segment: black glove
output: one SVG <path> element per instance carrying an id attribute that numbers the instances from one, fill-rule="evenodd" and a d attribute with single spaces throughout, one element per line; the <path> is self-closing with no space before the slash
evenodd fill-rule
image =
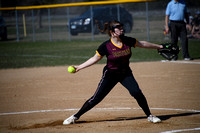
<path id="1" fill-rule="evenodd" d="M 172 60 L 173 58 L 178 56 L 179 51 L 180 51 L 178 46 L 176 45 L 177 46 L 170 44 L 172 43 L 167 43 L 163 44 L 159 44 L 163 46 L 163 48 L 159 49 L 158 48 L 158 53 L 162 56 L 168 60 Z"/>

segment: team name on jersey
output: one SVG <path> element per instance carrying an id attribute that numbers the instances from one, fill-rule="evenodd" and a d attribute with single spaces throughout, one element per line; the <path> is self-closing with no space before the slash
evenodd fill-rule
<path id="1" fill-rule="evenodd" d="M 127 48 L 127 49 L 120 51 L 116 51 L 112 52 L 113 56 L 114 57 L 118 57 L 125 56 L 131 54 L 131 52 L 130 48 Z"/>

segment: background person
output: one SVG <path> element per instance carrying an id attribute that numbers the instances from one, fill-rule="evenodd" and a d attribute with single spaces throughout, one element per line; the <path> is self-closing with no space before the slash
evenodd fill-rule
<path id="1" fill-rule="evenodd" d="M 110 37 L 110 39 L 101 44 L 97 50 L 95 55 L 85 62 L 77 66 L 73 66 L 76 68 L 76 72 L 77 72 L 96 63 L 100 60 L 105 56 L 107 57 L 107 63 L 103 70 L 103 74 L 96 91 L 92 97 L 87 100 L 79 111 L 75 114 L 65 120 L 64 120 L 63 124 L 66 125 L 74 123 L 77 120 L 85 113 L 91 109 L 105 98 L 105 97 L 112 89 L 115 85 L 119 82 L 129 91 L 130 95 L 134 97 L 146 115 L 148 120 L 149 121 L 154 123 L 161 122 L 161 120 L 157 117 L 151 114 L 150 110 L 148 106 L 147 101 L 140 88 L 132 73 L 132 72 L 129 66 L 129 60 L 132 54 L 131 49 L 131 47 L 137 47 L 144 48 L 157 49 L 164 48 L 162 47 L 164 46 L 151 43 L 144 41 L 138 41 L 134 38 L 129 37 L 125 36 L 124 35 L 123 25 L 119 22 L 117 21 L 113 21 L 109 23 L 105 23 L 103 32 L 107 31 L 107 32 Z"/>
<path id="2" fill-rule="evenodd" d="M 198 21 L 199 20 L 195 20 L 194 22 L 194 26 L 193 26 L 192 30 L 191 34 L 192 32 L 192 37 L 198 39 L 200 39 L 200 25 Z"/>
<path id="3" fill-rule="evenodd" d="M 185 2 L 184 0 L 171 0 L 168 4 L 166 10 L 165 22 L 166 28 L 166 33 L 169 33 L 169 29 L 168 22 L 170 21 L 171 38 L 171 42 L 173 45 L 177 45 L 178 41 L 178 37 L 180 37 L 182 47 L 182 51 L 184 60 L 191 60 L 190 55 L 189 57 L 188 46 L 188 40 L 187 35 L 186 24 L 189 24 L 189 19 Z M 173 60 L 177 60 L 178 59 L 178 55 L 176 58 L 175 56 Z M 186 17 L 186 23 L 185 24 L 184 20 Z"/>

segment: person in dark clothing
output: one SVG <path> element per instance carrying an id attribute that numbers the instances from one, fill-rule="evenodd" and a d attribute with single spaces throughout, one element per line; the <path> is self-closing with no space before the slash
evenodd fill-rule
<path id="1" fill-rule="evenodd" d="M 123 25 L 118 21 L 112 21 L 108 23 L 105 23 L 104 28 L 102 32 L 108 31 L 107 32 L 110 37 L 110 39 L 104 42 L 100 45 L 96 51 L 95 55 L 85 62 L 77 66 L 74 66 L 77 72 L 96 63 L 100 60 L 101 60 L 105 55 L 107 59 L 107 63 L 103 70 L 103 74 L 96 91 L 92 97 L 88 99 L 79 111 L 75 114 L 64 120 L 63 124 L 66 125 L 74 123 L 85 113 L 91 109 L 105 98 L 106 95 L 112 90 L 115 85 L 119 82 L 128 90 L 131 96 L 135 98 L 139 105 L 143 110 L 147 117 L 148 121 L 155 123 L 161 122 L 161 120 L 157 117 L 151 114 L 150 110 L 148 106 L 147 101 L 140 88 L 132 73 L 131 69 L 129 66 L 130 61 L 129 60 L 132 54 L 131 48 L 134 47 L 157 49 L 163 48 L 163 46 L 148 42 L 144 41 L 139 41 L 134 38 L 125 36 L 124 34 Z"/>
<path id="2" fill-rule="evenodd" d="M 187 35 L 186 24 L 187 23 L 188 25 L 189 23 L 189 17 L 187 12 L 187 8 L 184 0 L 171 0 L 168 4 L 166 10 L 165 22 L 166 30 L 165 28 L 166 33 L 169 33 L 169 28 L 168 24 L 170 20 L 170 26 L 171 38 L 171 42 L 173 45 L 177 45 L 178 41 L 178 37 L 180 37 L 182 47 L 182 51 L 184 60 L 191 60 L 190 55 L 189 57 L 188 46 L 188 40 Z M 173 60 L 177 60 L 178 59 L 178 55 L 176 58 L 175 56 Z M 184 18 L 185 20 L 186 18 L 186 23 L 184 22 Z"/>

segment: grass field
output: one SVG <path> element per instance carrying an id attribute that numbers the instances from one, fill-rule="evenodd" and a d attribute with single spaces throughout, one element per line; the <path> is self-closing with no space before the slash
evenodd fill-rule
<path id="1" fill-rule="evenodd" d="M 50 66 L 56 66 L 69 65 L 74 64 L 72 65 L 78 64 L 83 62 L 95 54 L 95 51 L 102 42 L 103 41 L 85 41 L 79 40 L 81 41 L 75 41 L 67 42 L 69 41 L 61 42 L 18 42 L 20 43 L 12 42 L 1 42 L 0 45 L 0 69 L 15 68 L 29 67 Z M 163 59 L 157 52 L 156 50 L 150 50 L 138 48 L 134 49 L 131 50 L 133 54 L 130 61 L 132 62 L 151 61 L 157 61 Z M 189 50 L 191 57 L 195 58 L 195 59 L 200 57 L 200 41 L 196 40 L 190 40 L 189 43 Z M 179 59 L 182 59 L 182 53 L 179 53 Z M 105 63 L 105 59 L 103 59 L 103 60 L 98 63 Z M 161 42 L 157 42 L 155 43 L 159 43 Z"/>

